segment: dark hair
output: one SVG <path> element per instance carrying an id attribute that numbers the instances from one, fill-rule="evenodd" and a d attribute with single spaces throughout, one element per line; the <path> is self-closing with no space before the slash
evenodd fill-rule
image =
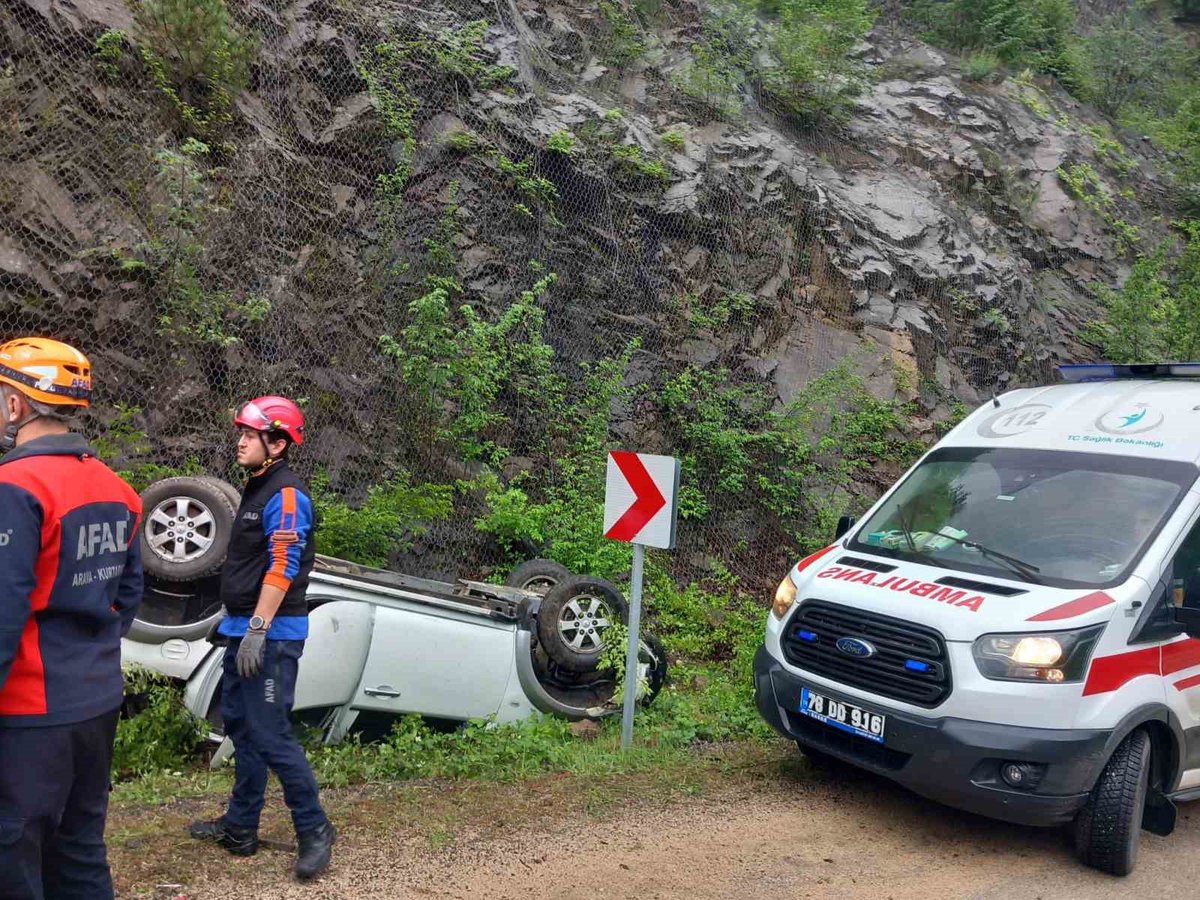
<path id="1" fill-rule="evenodd" d="M 293 442 L 289 435 L 285 431 L 276 429 L 268 431 L 264 433 L 267 440 L 271 443 L 282 440 L 287 443 L 283 452 L 286 454 L 290 448 Z"/>

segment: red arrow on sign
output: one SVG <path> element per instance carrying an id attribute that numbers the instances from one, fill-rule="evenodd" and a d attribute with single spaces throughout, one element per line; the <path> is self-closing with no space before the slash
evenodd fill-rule
<path id="1" fill-rule="evenodd" d="M 625 451 L 612 451 L 611 456 L 635 494 L 635 501 L 618 519 L 605 534 L 607 538 L 623 541 L 631 541 L 666 504 L 666 500 L 636 453 Z"/>

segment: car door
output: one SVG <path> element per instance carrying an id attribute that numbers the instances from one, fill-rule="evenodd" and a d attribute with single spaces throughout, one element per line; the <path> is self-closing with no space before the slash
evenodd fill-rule
<path id="1" fill-rule="evenodd" d="M 497 713 L 514 666 L 515 626 L 470 613 L 407 602 L 377 606 L 370 648 L 355 704 L 360 709 L 464 719 L 486 717 Z"/>

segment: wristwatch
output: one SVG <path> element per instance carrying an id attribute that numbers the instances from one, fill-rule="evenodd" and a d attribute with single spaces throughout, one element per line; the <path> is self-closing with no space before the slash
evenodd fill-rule
<path id="1" fill-rule="evenodd" d="M 264 631 L 268 629 L 268 624 L 262 616 L 256 614 L 251 617 L 248 624 L 249 630 L 258 631 Z"/>

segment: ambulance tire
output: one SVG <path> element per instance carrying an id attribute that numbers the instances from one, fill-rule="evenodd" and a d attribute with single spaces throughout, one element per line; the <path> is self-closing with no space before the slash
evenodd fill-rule
<path id="1" fill-rule="evenodd" d="M 156 578 L 172 582 L 189 582 L 218 572 L 225 558 L 237 507 L 229 493 L 216 479 L 182 476 L 158 480 L 141 492 L 143 514 L 139 529 L 141 557 L 145 571 Z"/>
<path id="2" fill-rule="evenodd" d="M 1124 876 L 1132 872 L 1136 864 L 1144 809 L 1151 773 L 1151 741 L 1147 731 L 1139 728 L 1129 735 L 1118 747 L 1105 766 L 1087 801 L 1074 820 L 1074 835 L 1077 854 L 1084 864 L 1113 875 Z"/>

